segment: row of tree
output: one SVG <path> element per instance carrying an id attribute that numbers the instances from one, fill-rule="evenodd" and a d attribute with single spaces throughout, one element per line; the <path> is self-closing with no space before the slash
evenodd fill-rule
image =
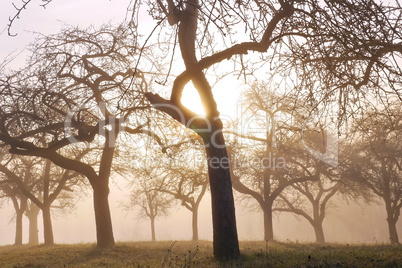
<path id="1" fill-rule="evenodd" d="M 234 189 L 240 193 L 239 201 L 252 199 L 258 203 L 258 210 L 263 212 L 265 240 L 270 241 L 274 239 L 273 212 L 288 212 L 304 217 L 314 228 L 317 243 L 325 243 L 323 222 L 332 198 L 340 195 L 353 200 L 361 199 L 369 203 L 381 198 L 385 205 L 391 243 L 399 243 L 396 226 L 402 205 L 402 196 L 400 162 L 401 145 L 398 138 L 401 131 L 402 112 L 397 104 L 384 111 L 367 111 L 366 115 L 358 120 L 350 130 L 349 137 L 336 141 L 341 145 L 339 163 L 337 167 L 323 163 L 306 149 L 306 145 L 322 152 L 329 149 L 327 140 L 330 136 L 324 125 L 312 128 L 301 124 L 301 116 L 307 107 L 296 107 L 290 96 L 280 97 L 269 91 L 265 85 L 257 84 L 244 91 L 243 104 L 250 107 L 236 123 L 249 122 L 249 117 L 262 119 L 253 122 L 252 133 L 239 132 L 234 128 L 227 127 L 231 161 L 232 181 Z M 155 141 L 149 138 L 146 151 L 135 147 L 135 141 L 130 139 L 131 145 L 118 149 L 114 171 L 118 174 L 127 178 L 133 190 L 129 200 L 122 205 L 127 210 L 132 210 L 135 205 L 141 210 L 139 216 L 150 219 L 152 240 L 156 241 L 155 222 L 157 217 L 167 215 L 169 210 L 177 201 L 192 213 L 193 240 L 198 240 L 198 208 L 208 188 L 208 177 L 200 141 L 193 135 L 169 148 L 171 149 L 149 146 Z M 72 209 L 74 204 L 73 198 L 88 190 L 82 176 L 62 169 L 40 158 L 20 157 L 3 152 L 3 157 L 0 168 L 3 177 L 1 187 L 4 197 L 10 198 L 16 211 L 16 233 L 15 244 L 22 244 L 22 217 L 25 212 L 30 221 L 30 243 L 37 243 L 38 239 L 37 217 L 40 209 L 43 215 L 45 243 L 53 244 L 53 234 L 51 225 L 50 208 Z M 253 101 L 253 94 L 263 98 L 267 93 L 271 102 L 267 105 Z M 256 134 L 256 128 L 263 131 Z M 173 129 L 174 125 L 167 127 Z"/>
<path id="2" fill-rule="evenodd" d="M 130 8 L 133 14 L 127 26 L 83 30 L 74 27 L 63 30 L 60 34 L 40 37 L 32 47 L 32 55 L 24 68 L 17 71 L 4 71 L 0 81 L 0 141 L 10 146 L 9 153 L 43 158 L 64 169 L 67 175 L 73 172 L 85 177 L 93 192 L 98 247 L 114 246 L 114 240 L 108 200 L 110 178 L 117 144 L 144 136 L 165 153 L 170 154 L 184 142 L 191 142 L 183 138 L 184 128 L 166 128 L 173 124 L 188 127 L 205 151 L 212 207 L 214 255 L 218 258 L 238 258 L 239 251 L 232 186 L 256 198 L 263 209 L 267 228 L 266 239 L 272 239 L 272 205 L 277 198 L 281 198 L 284 205 L 294 205 L 300 202 L 284 198 L 282 191 L 291 187 L 302 194 L 308 181 L 319 181 L 323 176 L 332 182 L 335 171 L 324 164 L 335 164 L 333 150 L 326 146 L 330 153 L 313 150 L 300 150 L 296 136 L 302 132 L 286 121 L 306 121 L 312 112 L 321 115 L 333 110 L 341 123 L 368 111 L 362 104 L 362 100 L 380 99 L 385 104 L 386 114 L 390 111 L 389 102 L 394 98 L 400 98 L 401 70 L 399 63 L 401 52 L 401 8 L 398 2 L 386 4 L 372 0 L 350 1 L 237 1 L 233 4 L 218 0 L 200 2 L 196 0 L 183 1 L 168 0 L 152 2 L 136 0 Z M 284 125 L 277 125 L 272 105 L 276 104 L 275 96 L 257 93 L 250 104 L 250 112 L 261 109 L 269 125 L 265 136 L 241 133 L 229 153 L 234 156 L 242 154 L 242 148 L 237 146 L 240 139 L 260 144 L 239 143 L 259 150 L 246 150 L 244 154 L 253 158 L 285 154 L 286 169 L 269 169 L 249 168 L 238 170 L 231 164 L 224 135 L 224 128 L 212 90 L 213 84 L 228 75 L 227 59 L 231 60 L 234 73 L 248 81 L 256 77 L 264 77 L 270 90 L 274 89 L 277 96 L 292 96 L 277 103 L 278 110 L 291 115 L 282 117 Z M 199 116 L 182 104 L 181 99 L 184 88 L 190 81 L 195 86 L 206 115 Z M 388 177 L 386 185 L 396 185 L 396 191 L 384 190 L 380 195 L 392 198 L 391 205 L 392 217 L 388 217 L 391 224 L 398 218 L 400 209 L 400 175 L 396 183 Z M 305 132 L 315 141 L 320 124 L 324 124 L 321 140 L 333 145 L 332 133 L 325 130 L 326 122 L 319 116 L 312 121 L 313 130 Z M 150 35 L 143 36 L 139 15 L 143 7 L 158 24 Z M 398 154 L 391 169 L 385 160 L 380 160 L 382 177 L 392 173 L 390 169 L 400 170 Z M 372 171 L 356 169 L 354 175 L 374 177 Z M 10 23 L 9 28 L 31 1 L 27 0 Z M 172 88 L 158 93 L 171 95 L 165 98 L 157 94 L 158 87 Z M 327 182 L 317 187 L 328 193 Z M 184 63 L 176 61 L 178 51 Z M 49 234 L 45 243 L 54 242 Z M 306 153 L 315 152 L 315 159 Z"/>
<path id="3" fill-rule="evenodd" d="M 399 243 L 397 224 L 402 206 L 401 146 L 397 137 L 401 134 L 402 111 L 398 104 L 381 111 L 368 109 L 366 115 L 358 120 L 350 129 L 347 137 L 336 137 L 336 142 L 339 147 L 339 156 L 337 166 L 328 165 L 308 150 L 307 146 L 323 153 L 330 150 L 329 129 L 324 125 L 307 128 L 300 120 L 302 111 L 296 112 L 296 109 L 305 110 L 305 106 L 297 108 L 288 96 L 282 98 L 274 95 L 262 85 L 245 90 L 245 104 L 253 105 L 252 115 L 255 119 L 257 113 L 266 114 L 265 120 L 255 122 L 262 131 L 263 136 L 258 136 L 253 128 L 254 133 L 241 133 L 229 128 L 228 134 L 231 162 L 233 188 L 239 193 L 238 197 L 239 201 L 247 201 L 251 199 L 257 204 L 257 210 L 263 212 L 265 240 L 270 241 L 274 239 L 273 212 L 288 212 L 305 218 L 314 228 L 317 243 L 325 243 L 323 223 L 328 209 L 335 206 L 334 197 L 341 197 L 355 201 L 360 200 L 368 204 L 381 200 L 385 207 L 389 232 L 390 243 Z M 181 155 L 191 149 L 190 156 L 169 158 L 159 154 L 156 159 L 140 156 L 147 161 L 133 169 L 142 179 L 131 197 L 132 202 L 127 208 L 137 205 L 141 208 L 142 216 L 151 220 L 152 237 L 155 238 L 154 221 L 156 216 L 165 216 L 172 203 L 172 196 L 193 213 L 193 240 L 198 238 L 196 219 L 198 205 L 205 192 L 207 185 L 204 162 L 204 157 L 199 152 L 199 143 L 189 148 L 181 148 Z M 248 93 L 258 94 L 258 96 L 270 95 L 271 103 L 264 107 L 250 99 Z M 147 211 L 162 211 L 159 215 Z M 247 119 L 248 113 L 244 113 L 242 119 Z M 279 118 L 277 113 L 282 113 Z"/>

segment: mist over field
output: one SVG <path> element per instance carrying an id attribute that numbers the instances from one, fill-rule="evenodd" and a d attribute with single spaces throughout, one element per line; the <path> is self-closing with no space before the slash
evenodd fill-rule
<path id="1" fill-rule="evenodd" d="M 326 237 L 328 243 L 369 243 L 388 243 L 389 241 L 384 209 L 382 205 L 375 205 L 368 206 L 351 202 L 347 203 L 343 200 L 338 200 L 336 208 L 330 211 L 324 223 Z M 77 203 L 77 208 L 73 213 L 65 215 L 57 213 L 53 221 L 56 243 L 69 244 L 95 242 L 93 206 L 91 199 L 87 197 Z M 117 241 L 151 241 L 150 223 L 145 219 L 138 219 L 135 208 L 129 212 L 124 211 L 118 204 L 126 198 L 128 193 L 116 187 L 113 182 L 110 195 L 111 211 L 113 217 L 114 233 Z M 191 240 L 191 213 L 179 205 L 171 211 L 170 215 L 157 220 L 156 224 L 157 240 Z M 307 221 L 299 217 L 283 213 L 275 217 L 274 224 L 275 236 L 278 241 L 289 242 L 315 242 L 314 231 Z M 263 241 L 263 222 L 261 212 L 252 211 L 239 204 L 236 209 L 239 234 L 239 240 Z M 201 240 L 212 240 L 212 223 L 209 196 L 205 196 L 199 214 L 199 235 Z M 0 225 L 1 245 L 9 245 L 14 243 L 15 230 L 14 223 L 10 219 L 14 213 L 11 207 L 3 207 Z M 28 238 L 28 221 L 24 223 L 24 244 Z M 43 243 L 43 231 L 39 230 L 40 243 Z M 399 223 L 397 231 L 402 232 L 402 227 Z M 39 226 L 41 226 L 41 221 L 39 217 Z"/>

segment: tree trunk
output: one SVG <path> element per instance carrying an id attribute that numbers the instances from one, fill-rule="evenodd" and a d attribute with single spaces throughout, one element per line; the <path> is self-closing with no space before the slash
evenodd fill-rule
<path id="1" fill-rule="evenodd" d="M 199 237 L 198 239 L 198 207 L 194 208 L 193 206 L 192 215 L 192 233 L 193 231 L 192 240 L 194 241 L 198 241 Z"/>
<path id="2" fill-rule="evenodd" d="M 155 226 L 155 218 L 153 217 L 151 217 L 151 238 L 152 236 L 151 240 L 154 242 L 156 241 L 156 237 Z"/>
<path id="3" fill-rule="evenodd" d="M 265 241 L 272 241 L 274 240 L 273 227 L 273 222 L 272 205 L 270 205 L 264 208 L 263 207 L 264 226 L 264 237 Z"/>
<path id="4" fill-rule="evenodd" d="M 316 243 L 323 244 L 326 242 L 325 239 L 322 223 L 323 222 L 316 222 L 313 226 L 315 233 L 316 239 Z"/>
<path id="5" fill-rule="evenodd" d="M 145 95 L 151 103 L 159 110 L 167 113 L 173 118 L 190 128 L 195 130 L 203 140 L 207 156 L 208 172 L 210 184 L 212 212 L 214 257 L 218 259 L 234 259 L 240 256 L 239 246 L 236 226 L 236 222 L 234 202 L 230 172 L 230 165 L 228 156 L 222 131 L 223 126 L 219 117 L 219 113 L 209 84 L 203 72 L 200 71 L 196 74 L 192 74 L 192 80 L 195 87 L 198 91 L 205 110 L 208 123 L 202 120 L 195 120 L 195 114 L 184 107 L 179 107 L 179 113 L 176 109 L 172 109 L 173 100 L 168 101 L 155 94 L 149 93 Z M 175 97 L 180 99 L 180 95 Z M 191 69 L 190 65 L 187 69 Z"/>
<path id="6" fill-rule="evenodd" d="M 16 226 L 15 241 L 14 245 L 22 245 L 22 236 L 23 232 L 22 227 L 22 222 L 24 211 L 19 210 L 17 211 L 16 212 Z"/>
<path id="7" fill-rule="evenodd" d="M 399 239 L 397 231 L 396 225 L 398 218 L 394 216 L 394 214 L 393 212 L 395 208 L 392 207 L 392 202 L 390 198 L 384 198 L 385 205 L 386 207 L 387 217 L 386 221 L 387 220 L 389 232 L 390 237 L 389 237 L 391 245 L 392 244 L 399 244 Z"/>
<path id="8" fill-rule="evenodd" d="M 29 244 L 35 245 L 39 243 L 38 230 L 38 215 L 40 210 L 35 204 L 31 203 L 30 208 L 26 213 L 27 218 L 28 216 L 29 224 Z"/>
<path id="9" fill-rule="evenodd" d="M 320 214 L 320 206 L 319 199 L 317 199 L 312 202 L 313 210 L 313 221 L 311 222 L 315 232 L 316 239 L 316 243 L 322 244 L 325 243 L 325 238 L 323 228 L 323 220 L 325 216 L 325 212 L 322 212 L 322 214 Z M 322 206 L 325 204 L 323 203 L 320 205 Z"/>
<path id="10" fill-rule="evenodd" d="M 95 214 L 96 230 L 97 243 L 97 247 L 102 248 L 106 248 L 114 246 L 115 242 L 114 240 L 113 233 L 111 217 L 108 199 L 109 191 L 108 183 L 100 180 L 99 180 L 93 185 L 94 210 Z"/>
<path id="11" fill-rule="evenodd" d="M 18 205 L 18 198 L 17 197 L 13 197 L 15 198 L 12 198 L 13 203 L 16 213 L 16 226 L 15 241 L 15 245 L 22 245 L 22 235 L 23 237 L 22 222 L 23 216 L 27 206 L 27 199 L 28 198 L 24 197 L 19 198 L 20 199 L 20 203 Z"/>
<path id="12" fill-rule="evenodd" d="M 393 244 L 399 244 L 399 239 L 396 226 L 396 221 L 394 219 L 390 219 L 389 216 L 387 219 L 389 231 L 390 237 L 390 243 Z"/>
<path id="13" fill-rule="evenodd" d="M 54 243 L 54 239 L 52 225 L 50 208 L 50 204 L 44 204 L 42 210 L 43 217 L 44 237 L 44 244 L 47 245 L 53 245 Z"/>
<path id="14" fill-rule="evenodd" d="M 235 212 L 234 201 L 229 166 L 229 160 L 221 131 L 218 130 L 213 132 L 216 138 L 213 142 L 205 143 L 208 160 L 208 171 L 210 182 L 213 228 L 213 236 L 214 256 L 219 259 L 231 259 L 238 258 L 240 254 L 237 234 Z"/>

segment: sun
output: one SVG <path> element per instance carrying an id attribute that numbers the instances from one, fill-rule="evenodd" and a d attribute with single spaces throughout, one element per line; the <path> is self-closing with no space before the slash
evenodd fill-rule
<path id="1" fill-rule="evenodd" d="M 181 101 L 183 105 L 199 115 L 205 116 L 205 112 L 198 93 L 196 89 L 194 87 L 192 83 L 188 83 L 185 87 L 182 96 Z"/>
<path id="2" fill-rule="evenodd" d="M 244 85 L 238 81 L 234 80 L 226 79 L 226 80 L 216 84 L 213 90 L 214 98 L 217 103 L 219 112 L 220 112 L 221 116 L 233 119 L 238 115 L 239 109 L 241 110 L 238 102 L 241 89 Z M 182 96 L 181 102 L 185 106 L 197 114 L 205 117 L 205 112 L 201 101 L 198 93 L 192 83 L 188 83 L 185 87 Z"/>

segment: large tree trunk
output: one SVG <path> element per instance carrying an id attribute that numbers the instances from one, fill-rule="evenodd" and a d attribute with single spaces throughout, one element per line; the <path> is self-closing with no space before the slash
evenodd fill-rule
<path id="1" fill-rule="evenodd" d="M 313 207 L 313 222 L 311 222 L 315 232 L 316 240 L 317 243 L 321 244 L 325 243 L 325 238 L 323 228 L 324 211 L 320 216 L 320 208 L 319 199 L 317 199 L 312 203 Z M 322 203 L 321 206 L 325 205 L 326 204 Z"/>
<path id="2" fill-rule="evenodd" d="M 42 210 L 43 217 L 44 237 L 44 244 L 47 245 L 53 245 L 54 243 L 54 239 L 52 225 L 50 208 L 50 204 L 44 204 Z"/>
<path id="3" fill-rule="evenodd" d="M 315 233 L 316 239 L 316 243 L 323 244 L 325 243 L 325 238 L 323 229 L 322 222 L 316 222 L 313 226 Z"/>
<path id="4" fill-rule="evenodd" d="M 192 214 L 192 234 L 193 232 L 192 239 L 194 241 L 198 241 L 199 237 L 198 239 L 198 207 L 193 207 Z"/>
<path id="5" fill-rule="evenodd" d="M 94 210 L 95 214 L 96 230 L 97 243 L 97 247 L 102 248 L 112 247 L 115 243 L 113 233 L 111 217 L 108 199 L 109 189 L 107 181 L 98 180 L 93 186 Z"/>
<path id="6" fill-rule="evenodd" d="M 45 170 L 43 176 L 43 204 L 41 209 L 42 209 L 43 218 L 44 236 L 44 244 L 46 245 L 50 245 L 54 244 L 53 229 L 52 230 L 51 214 L 50 210 L 51 202 L 49 199 L 50 177 L 50 172 L 52 163 L 48 158 L 46 161 Z"/>
<path id="7" fill-rule="evenodd" d="M 399 244 L 399 239 L 396 226 L 396 221 L 393 219 L 389 219 L 389 218 L 387 219 L 389 231 L 390 237 L 390 243 L 393 244 Z"/>
<path id="8" fill-rule="evenodd" d="M 217 258 L 232 259 L 240 256 L 236 224 L 234 201 L 229 166 L 229 160 L 224 141 L 222 132 L 218 130 L 214 132 L 215 136 L 215 140 L 206 144 L 206 149 L 208 161 L 208 171 L 210 182 L 213 228 L 213 234 L 214 256 Z"/>
<path id="9" fill-rule="evenodd" d="M 16 224 L 15 241 L 14 245 L 22 245 L 23 228 L 22 224 L 23 216 L 27 206 L 27 198 L 23 197 L 19 198 L 20 202 L 18 204 L 18 198 L 16 197 L 12 197 L 12 201 L 16 212 Z"/>
<path id="10" fill-rule="evenodd" d="M 272 241 L 274 240 L 273 227 L 273 220 L 272 205 L 270 205 L 263 208 L 264 226 L 264 237 L 265 241 Z"/>
<path id="11" fill-rule="evenodd" d="M 384 198 L 386 208 L 387 216 L 387 220 L 390 238 L 390 243 L 393 244 L 399 244 L 399 239 L 397 231 L 396 225 L 398 218 L 394 216 L 394 212 L 393 214 L 394 209 L 392 206 L 392 202 L 390 198 Z"/>
<path id="12" fill-rule="evenodd" d="M 155 218 L 153 217 L 151 217 L 151 239 L 154 243 L 156 241 L 156 237 L 155 226 Z"/>
<path id="13" fill-rule="evenodd" d="M 22 239 L 23 231 L 22 221 L 24 212 L 19 210 L 19 211 L 16 212 L 16 226 L 15 241 L 14 245 L 22 245 Z"/>
<path id="14" fill-rule="evenodd" d="M 31 244 L 35 245 L 39 243 L 38 228 L 38 216 L 40 209 L 33 203 L 31 203 L 30 208 L 31 209 L 27 210 L 26 215 L 28 217 L 29 223 L 29 239 L 28 243 Z"/>

